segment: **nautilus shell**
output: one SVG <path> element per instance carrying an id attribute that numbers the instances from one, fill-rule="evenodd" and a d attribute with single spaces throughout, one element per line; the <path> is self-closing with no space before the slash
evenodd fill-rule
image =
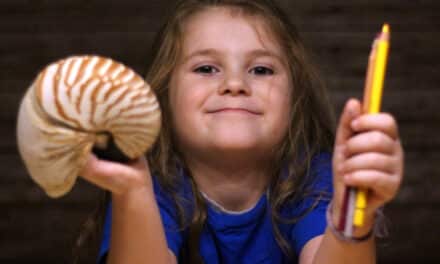
<path id="1" fill-rule="evenodd" d="M 134 159 L 144 154 L 154 142 L 159 132 L 161 115 L 160 108 L 155 96 L 147 83 L 131 69 L 110 59 L 96 56 L 72 56 L 49 65 L 40 72 L 27 91 L 21 103 L 18 115 L 17 128 L 17 138 L 19 151 L 31 177 L 49 196 L 54 198 L 64 195 L 72 189 L 79 173 L 83 168 L 92 149 L 97 147 L 105 148 L 111 141 L 128 159 Z"/>

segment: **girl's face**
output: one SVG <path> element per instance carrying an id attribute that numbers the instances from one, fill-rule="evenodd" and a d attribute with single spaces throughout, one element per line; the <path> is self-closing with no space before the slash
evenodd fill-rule
<path id="1" fill-rule="evenodd" d="M 227 8 L 212 8 L 194 15 L 185 25 L 183 46 L 178 63 L 173 72 L 170 84 L 170 106 L 173 117 L 173 124 L 177 139 L 185 155 L 209 155 L 209 153 L 237 153 L 263 156 L 283 139 L 289 125 L 291 82 L 285 58 L 280 47 L 276 42 L 274 37 L 266 33 L 264 24 L 255 19 L 238 14 L 234 15 Z"/>

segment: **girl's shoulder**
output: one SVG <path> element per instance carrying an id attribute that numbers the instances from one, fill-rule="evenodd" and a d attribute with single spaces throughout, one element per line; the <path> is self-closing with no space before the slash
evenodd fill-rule
<path id="1" fill-rule="evenodd" d="M 171 186 L 165 186 L 161 184 L 160 175 L 153 173 L 152 176 L 153 188 L 156 200 L 161 210 L 166 210 L 170 214 L 177 217 L 179 208 L 184 210 L 186 212 L 191 212 L 193 208 L 193 193 L 191 185 L 191 181 L 187 173 L 186 174 L 183 169 L 181 170 L 177 170 L 177 175 L 174 176 L 176 182 Z"/>
<path id="2" fill-rule="evenodd" d="M 332 168 L 332 154 L 329 152 L 321 152 L 312 157 L 311 164 L 309 174 L 310 179 L 311 179 L 309 188 L 319 190 L 324 190 L 332 192 L 332 181 L 333 177 Z"/>
<path id="3" fill-rule="evenodd" d="M 323 202 L 326 203 L 330 200 L 333 194 L 333 183 L 332 160 L 332 154 L 329 152 L 320 152 L 312 157 L 309 169 L 303 177 L 296 191 L 301 193 L 295 197 L 297 198 L 289 202 L 288 202 L 282 207 L 281 214 L 288 218 L 302 215 Z"/>

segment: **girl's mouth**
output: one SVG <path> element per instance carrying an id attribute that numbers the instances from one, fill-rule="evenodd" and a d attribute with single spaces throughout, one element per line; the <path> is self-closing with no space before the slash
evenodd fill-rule
<path id="1" fill-rule="evenodd" d="M 225 108 L 221 108 L 210 111 L 207 112 L 210 113 L 231 113 L 244 114 L 261 115 L 262 113 L 250 109 L 238 107 L 223 107 Z"/>

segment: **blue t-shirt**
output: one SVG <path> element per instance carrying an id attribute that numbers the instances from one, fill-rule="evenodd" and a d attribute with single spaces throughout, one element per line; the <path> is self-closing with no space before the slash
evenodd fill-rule
<path id="1" fill-rule="evenodd" d="M 206 264 L 234 263 L 287 263 L 288 260 L 277 243 L 274 236 L 267 193 L 262 196 L 254 207 L 242 213 L 232 213 L 221 210 L 213 204 L 207 201 L 207 222 L 201 235 L 200 246 L 200 254 Z M 280 232 L 291 245 L 298 257 L 304 245 L 311 239 L 324 233 L 326 226 L 325 211 L 332 193 L 332 180 L 331 157 L 330 153 L 322 153 L 313 159 L 311 165 L 311 174 L 315 180 L 306 187 L 308 195 L 302 200 L 292 204 L 284 206 L 281 212 L 282 216 L 288 218 L 301 216 L 298 221 L 293 224 L 278 224 Z M 187 235 L 187 230 L 182 230 L 178 224 L 176 208 L 170 197 L 161 188 L 154 179 L 154 190 L 166 236 L 168 247 L 174 252 L 175 256 L 179 256 L 179 252 Z M 104 263 L 110 244 L 111 220 L 111 201 L 106 213 L 101 246 L 99 254 L 98 263 Z M 182 185 L 183 193 L 187 197 L 191 197 L 189 181 Z M 316 205 L 313 210 L 307 210 Z"/>

